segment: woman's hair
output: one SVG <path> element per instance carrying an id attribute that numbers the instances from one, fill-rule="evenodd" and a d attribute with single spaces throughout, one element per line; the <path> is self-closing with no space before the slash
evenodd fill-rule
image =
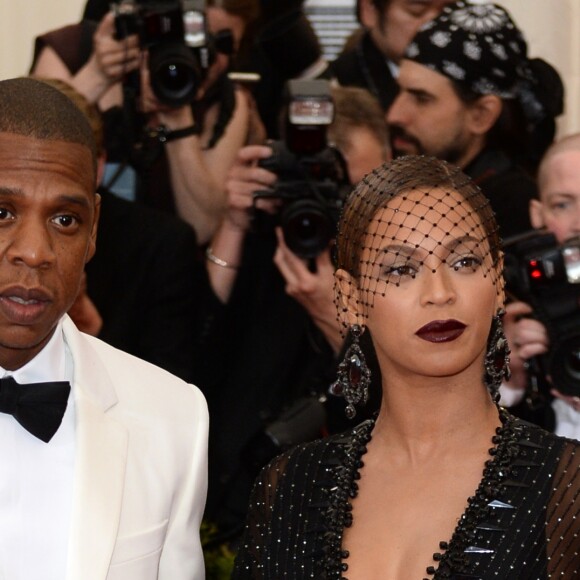
<path id="1" fill-rule="evenodd" d="M 346 201 L 339 224 L 336 252 L 336 266 L 346 271 L 355 279 L 359 279 L 361 258 L 369 225 L 379 210 L 385 207 L 393 199 L 407 192 L 418 190 L 427 197 L 430 190 L 438 189 L 457 192 L 470 207 L 470 214 L 476 212 L 485 233 L 492 259 L 493 268 L 498 268 L 501 260 L 501 250 L 497 222 L 488 200 L 474 182 L 457 167 L 439 159 L 423 156 L 405 156 L 384 164 L 367 175 L 350 194 Z"/>

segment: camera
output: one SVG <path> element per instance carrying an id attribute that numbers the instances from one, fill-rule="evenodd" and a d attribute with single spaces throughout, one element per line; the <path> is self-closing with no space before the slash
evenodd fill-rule
<path id="1" fill-rule="evenodd" d="M 539 365 L 545 375 L 549 376 L 553 385 L 565 395 L 580 396 L 580 238 L 573 238 L 559 245 L 553 234 L 542 231 L 534 231 L 504 241 L 506 291 L 518 298 L 530 304 L 536 316 L 546 327 L 550 342 L 550 351 L 541 357 Z"/>
<path id="2" fill-rule="evenodd" d="M 334 117 L 334 106 L 329 81 L 321 80 L 290 80 L 287 84 L 288 99 L 284 140 L 270 142 L 273 152 L 269 158 L 261 160 L 259 165 L 275 173 L 278 178 L 272 190 L 254 192 L 254 223 L 267 222 L 281 226 L 286 244 L 298 256 L 309 259 L 320 254 L 335 236 L 336 227 L 344 201 L 351 188 L 344 159 L 339 151 L 327 144 L 327 129 Z M 256 208 L 256 201 L 265 198 L 280 200 L 280 205 L 272 221 Z"/>
<path id="3" fill-rule="evenodd" d="M 231 33 L 216 39 L 208 35 L 205 11 L 206 0 L 123 0 L 112 6 L 115 16 L 116 39 L 122 39 L 133 34 L 138 35 L 141 48 L 148 51 L 151 88 L 159 101 L 171 107 L 181 106 L 193 100 L 215 57 L 215 51 L 231 53 L 233 48 Z M 138 85 L 138 81 L 133 78 L 132 83 Z M 135 92 L 140 89 L 136 85 Z"/>

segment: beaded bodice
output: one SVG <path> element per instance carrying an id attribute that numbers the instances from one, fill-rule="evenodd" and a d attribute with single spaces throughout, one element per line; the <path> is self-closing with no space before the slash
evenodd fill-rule
<path id="1" fill-rule="evenodd" d="M 580 576 L 580 443 L 559 438 L 514 418 L 502 410 L 502 426 L 495 435 L 480 483 L 474 495 L 467 500 L 467 507 L 451 539 L 441 543 L 439 551 L 425 573 L 427 578 L 460 580 L 572 578 Z M 282 579 L 289 578 L 344 579 L 348 577 L 348 554 L 342 547 L 343 530 L 352 524 L 352 502 L 358 491 L 357 478 L 375 422 L 367 421 L 347 433 L 299 447 L 275 460 L 257 481 L 243 547 L 238 556 L 234 578 Z"/>

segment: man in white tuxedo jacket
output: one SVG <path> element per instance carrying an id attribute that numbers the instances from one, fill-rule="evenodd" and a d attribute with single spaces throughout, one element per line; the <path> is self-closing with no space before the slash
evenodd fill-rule
<path id="1" fill-rule="evenodd" d="M 204 570 L 199 531 L 206 493 L 208 416 L 205 400 L 198 389 L 161 369 L 115 349 L 97 339 L 80 333 L 66 314 L 79 289 L 84 266 L 94 253 L 99 206 L 96 184 L 96 152 L 92 132 L 83 114 L 58 90 L 32 78 L 0 81 L 0 515 L 0 580 L 204 580 Z"/>

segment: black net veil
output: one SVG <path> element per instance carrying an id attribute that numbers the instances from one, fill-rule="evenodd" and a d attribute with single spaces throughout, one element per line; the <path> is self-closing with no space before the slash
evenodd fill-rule
<path id="1" fill-rule="evenodd" d="M 488 200 L 474 182 L 457 167 L 441 160 L 425 156 L 405 156 L 384 164 L 365 176 L 347 198 L 339 223 L 335 258 L 337 270 L 346 272 L 347 276 L 337 273 L 335 291 L 339 318 L 345 330 L 349 327 L 347 312 L 354 304 L 359 315 L 357 323 L 363 325 L 377 295 L 384 296 L 389 285 L 399 285 L 408 277 L 414 278 L 423 270 L 434 272 L 443 265 L 457 270 L 464 269 L 480 271 L 484 278 L 490 279 L 499 295 L 503 295 L 502 258 L 501 244 L 496 219 Z"/>

